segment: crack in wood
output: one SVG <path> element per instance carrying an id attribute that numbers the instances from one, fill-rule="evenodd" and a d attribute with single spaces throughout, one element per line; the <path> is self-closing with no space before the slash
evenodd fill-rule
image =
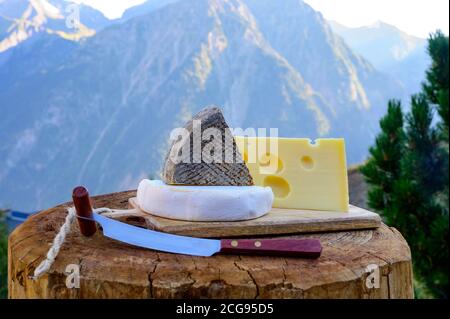
<path id="1" fill-rule="evenodd" d="M 244 271 L 247 273 L 253 283 L 255 287 L 256 291 L 255 297 L 252 299 L 257 299 L 259 296 L 260 292 L 259 290 L 260 288 L 257 283 L 253 275 L 250 271 L 249 269 L 246 269 L 242 267 L 235 261 L 234 264 L 239 270 Z M 239 260 L 242 261 L 242 257 L 240 256 L 238 256 Z"/>
<path id="2" fill-rule="evenodd" d="M 150 298 L 154 298 L 153 283 L 153 279 L 152 277 L 161 261 L 159 254 L 156 251 L 157 260 L 156 258 L 155 264 L 152 270 L 148 273 L 149 289 L 149 294 Z"/>

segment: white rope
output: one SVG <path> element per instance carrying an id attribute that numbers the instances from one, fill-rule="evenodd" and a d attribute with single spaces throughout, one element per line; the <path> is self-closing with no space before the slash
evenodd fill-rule
<path id="1" fill-rule="evenodd" d="M 61 227 L 58 233 L 54 239 L 51 247 L 47 253 L 45 258 L 38 266 L 35 270 L 32 279 L 35 280 L 47 272 L 53 264 L 64 242 L 66 237 L 71 229 L 71 225 L 73 221 L 76 217 L 76 211 L 74 207 L 69 207 L 67 210 L 68 214 L 67 215 L 64 223 Z M 113 210 L 106 208 L 98 208 L 93 211 L 100 214 L 107 212 L 111 213 Z"/>

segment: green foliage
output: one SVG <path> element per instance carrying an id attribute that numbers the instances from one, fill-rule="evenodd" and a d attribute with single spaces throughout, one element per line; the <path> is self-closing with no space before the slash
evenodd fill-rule
<path id="1" fill-rule="evenodd" d="M 8 241 L 7 243 L 8 234 L 6 224 L 3 222 L 4 212 L 0 210 L 0 299 L 8 297 L 7 296 L 7 258 Z"/>
<path id="2" fill-rule="evenodd" d="M 448 214 L 437 199 L 448 183 L 443 173 L 444 165 L 447 165 L 448 157 L 440 146 L 441 142 L 436 128 L 432 127 L 433 114 L 432 109 L 423 95 L 412 96 L 411 107 L 411 112 L 407 117 L 406 133 L 407 137 L 407 146 L 401 162 L 402 175 L 394 184 L 395 211 L 399 213 L 395 226 L 399 228 L 409 241 L 413 257 L 416 273 L 435 296 L 443 296 L 448 294 Z"/>
<path id="3" fill-rule="evenodd" d="M 367 163 L 361 170 L 370 186 L 368 205 L 382 214 L 387 223 L 399 229 L 407 240 L 411 248 L 416 279 L 424 287 L 419 290 L 427 292 L 423 296 L 448 297 L 448 271 L 449 267 L 448 256 L 448 231 L 449 227 L 448 208 L 448 58 L 448 38 L 438 32 L 430 36 L 428 49 L 433 62 L 426 74 L 427 79 L 423 86 L 423 92 L 411 97 L 411 110 L 405 117 L 404 124 L 399 102 L 390 101 L 387 115 L 380 121 L 381 131 L 370 151 L 371 156 Z M 433 126 L 434 109 L 440 117 L 438 125 Z"/>
<path id="4" fill-rule="evenodd" d="M 405 136 L 403 129 L 403 112 L 399 101 L 393 100 L 389 102 L 387 115 L 381 119 L 380 124 L 382 131 L 375 141 L 375 146 L 371 147 L 369 151 L 371 156 L 366 165 L 361 168 L 362 172 L 366 177 L 368 182 L 373 186 L 369 191 L 368 195 L 370 207 L 374 208 L 379 211 L 385 211 L 387 207 L 391 206 L 391 196 L 393 183 L 398 177 L 400 173 L 400 160 L 403 154 L 403 147 Z"/>
<path id="5" fill-rule="evenodd" d="M 417 276 L 416 276 L 413 281 L 414 289 L 414 294 L 415 298 L 420 299 L 434 299 L 434 297 L 433 295 L 424 283 L 417 278 Z"/>
<path id="6" fill-rule="evenodd" d="M 424 91 L 429 101 L 433 104 L 437 105 L 437 110 L 441 118 L 441 128 L 446 135 L 448 143 L 449 107 L 448 101 L 449 89 L 449 39 L 440 30 L 430 36 L 428 44 L 428 52 L 432 60 L 432 64 L 426 73 L 426 80 L 423 86 Z"/>
<path id="7" fill-rule="evenodd" d="M 382 130 L 375 141 L 375 146 L 371 147 L 369 151 L 371 156 L 366 165 L 361 168 L 362 173 L 365 175 L 367 180 L 372 186 L 368 194 L 368 202 L 369 206 L 379 211 L 383 212 L 389 223 L 393 223 L 396 215 L 393 215 L 389 209 L 392 205 L 392 196 L 394 181 L 398 179 L 400 174 L 400 161 L 404 152 L 404 147 L 405 135 L 403 129 L 403 115 L 400 102 L 396 100 L 390 100 L 388 106 L 388 111 L 386 116 L 381 119 L 380 124 Z"/>

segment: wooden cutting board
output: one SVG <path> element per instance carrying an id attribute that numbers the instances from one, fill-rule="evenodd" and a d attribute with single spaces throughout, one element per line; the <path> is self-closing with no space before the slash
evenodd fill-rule
<path id="1" fill-rule="evenodd" d="M 286 234 L 320 232 L 378 228 L 381 223 L 381 219 L 379 215 L 364 209 L 351 205 L 348 213 L 342 212 L 302 210 L 274 208 L 266 215 L 256 219 L 244 221 L 226 222 L 194 222 L 168 219 L 152 215 L 144 212 L 140 210 L 136 203 L 136 198 L 129 198 L 129 206 L 137 209 L 135 215 L 117 219 L 151 229 L 169 233 L 198 237 L 210 238 L 233 237 L 274 235 Z"/>

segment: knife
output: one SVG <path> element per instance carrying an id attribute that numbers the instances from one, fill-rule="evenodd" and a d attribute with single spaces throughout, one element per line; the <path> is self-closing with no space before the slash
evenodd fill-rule
<path id="1" fill-rule="evenodd" d="M 291 256 L 307 258 L 317 258 L 321 255 L 322 247 L 320 241 L 315 239 L 205 239 L 171 234 L 145 229 L 127 224 L 101 215 L 97 213 L 93 212 L 88 192 L 86 188 L 82 186 L 74 188 L 72 196 L 77 215 L 81 233 L 86 236 L 92 236 L 96 231 L 96 222 L 103 228 L 103 235 L 112 239 L 136 246 L 152 249 L 165 252 L 198 256 L 211 256 L 218 253 L 235 254 L 245 254 L 275 256 Z"/>

